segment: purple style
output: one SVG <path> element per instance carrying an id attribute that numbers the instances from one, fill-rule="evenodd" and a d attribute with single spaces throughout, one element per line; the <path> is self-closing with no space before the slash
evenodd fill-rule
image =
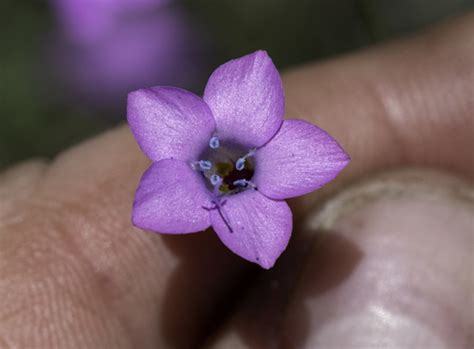
<path id="1" fill-rule="evenodd" d="M 132 220 L 136 227 L 166 234 L 183 234 L 197 232 L 212 226 L 223 243 L 236 254 L 267 269 L 272 267 L 287 245 L 292 232 L 292 213 L 285 199 L 299 196 L 314 191 L 334 179 L 349 162 L 349 157 L 335 140 L 323 130 L 303 120 L 283 120 L 284 108 L 284 93 L 279 73 L 265 51 L 258 51 L 241 58 L 229 61 L 215 70 L 208 81 L 203 98 L 181 89 L 170 87 L 155 87 L 132 92 L 128 98 L 128 123 L 141 149 L 153 162 L 140 181 L 135 197 Z"/>

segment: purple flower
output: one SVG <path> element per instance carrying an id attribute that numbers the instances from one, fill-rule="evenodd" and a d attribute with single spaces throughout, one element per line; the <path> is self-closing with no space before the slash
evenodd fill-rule
<path id="1" fill-rule="evenodd" d="M 192 22 L 185 12 L 178 7 L 169 5 L 170 0 L 51 0 L 59 21 L 60 34 L 56 37 L 53 45 L 50 49 L 52 69 L 75 100 L 78 96 L 81 103 L 102 106 L 116 105 L 123 101 L 128 92 L 157 81 L 161 84 L 190 83 L 197 77 L 200 62 L 197 58 L 204 51 L 201 37 L 198 30 L 193 27 Z"/>
<path id="2" fill-rule="evenodd" d="M 335 140 L 318 127 L 301 120 L 283 120 L 284 108 L 284 94 L 279 74 L 266 52 L 258 51 L 252 54 L 230 61 L 216 69 L 208 81 L 203 98 L 181 89 L 170 87 L 155 87 L 132 92 L 128 98 L 128 123 L 141 149 L 153 162 L 142 178 L 136 193 L 132 217 L 133 224 L 140 228 L 167 234 L 182 234 L 200 231 L 212 226 L 223 243 L 236 254 L 265 268 L 270 268 L 287 246 L 292 230 L 292 213 L 284 199 L 300 196 L 321 187 L 336 177 L 349 161 L 349 157 Z"/>
<path id="3" fill-rule="evenodd" d="M 65 32 L 70 39 L 77 42 L 91 42 L 99 40 L 113 32 L 115 27 L 120 24 L 121 18 L 143 12 L 155 9 L 165 4 L 168 0 L 50 0 Z"/>

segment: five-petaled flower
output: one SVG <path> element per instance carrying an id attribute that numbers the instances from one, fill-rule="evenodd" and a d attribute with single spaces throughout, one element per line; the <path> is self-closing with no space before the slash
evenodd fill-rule
<path id="1" fill-rule="evenodd" d="M 292 230 L 292 213 L 284 199 L 300 196 L 319 188 L 336 177 L 349 161 L 349 157 L 335 140 L 320 128 L 301 120 L 283 120 L 284 108 L 284 92 L 279 74 L 266 52 L 258 51 L 241 58 L 229 61 L 215 70 L 208 81 L 203 98 L 181 89 L 170 87 L 155 87 L 132 92 L 128 99 L 128 123 L 141 149 L 153 162 L 142 178 L 136 192 L 132 217 L 133 224 L 140 228 L 167 234 L 182 234 L 200 231 L 212 226 L 223 243 L 236 254 L 265 268 L 270 268 L 287 246 Z"/>

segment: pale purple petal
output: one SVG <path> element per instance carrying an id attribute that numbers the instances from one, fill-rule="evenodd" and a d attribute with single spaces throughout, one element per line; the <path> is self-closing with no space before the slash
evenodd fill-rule
<path id="1" fill-rule="evenodd" d="M 323 130 L 305 121 L 299 120 L 286 120 L 274 138 L 262 148 L 258 149 L 255 155 L 256 171 L 252 180 L 263 194 L 274 199 L 284 199 L 303 195 L 321 187 L 336 177 L 339 173 L 349 162 L 349 157 L 337 142 Z"/>
<path id="2" fill-rule="evenodd" d="M 133 92 L 129 94 L 127 115 L 129 125 L 138 143 L 145 154 L 154 161 L 170 158 L 186 161 L 195 161 L 206 147 L 215 129 L 215 123 L 211 112 L 206 104 L 200 97 L 181 89 L 169 87 L 154 87 Z"/>
<path id="3" fill-rule="evenodd" d="M 269 199 L 255 190 L 249 190 L 224 198 L 221 209 L 215 209 L 211 211 L 211 222 L 215 231 L 223 243 L 236 254 L 267 269 L 271 268 L 277 259 L 286 248 L 292 231 L 292 213 L 286 202 Z"/>
<path id="4" fill-rule="evenodd" d="M 210 107 L 216 120 L 217 132 L 220 138 L 234 141 L 249 148 L 261 146 L 269 140 L 276 132 L 282 123 L 284 111 L 284 96 L 282 84 L 278 71 L 265 51 L 258 51 L 240 58 L 232 60 L 224 64 L 215 70 L 208 81 L 204 95 L 204 99 Z"/>
<path id="5" fill-rule="evenodd" d="M 152 164 L 144 174 L 136 191 L 132 217 L 133 224 L 140 228 L 161 233 L 178 234 L 197 232 L 208 228 L 210 224 L 210 218 L 208 209 L 212 206 L 208 191 L 200 174 L 192 169 L 189 164 L 178 160 L 163 160 Z"/>

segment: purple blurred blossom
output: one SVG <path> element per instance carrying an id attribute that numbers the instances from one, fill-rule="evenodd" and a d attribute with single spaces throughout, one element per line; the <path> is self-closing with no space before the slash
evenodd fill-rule
<path id="1" fill-rule="evenodd" d="M 197 32 L 184 12 L 167 4 L 169 0 L 52 0 L 59 21 L 61 33 L 53 50 L 53 60 L 54 68 L 76 97 L 89 102 L 104 105 L 121 104 L 128 92 L 142 86 L 160 84 L 188 84 L 199 75 L 198 70 L 200 63 L 199 57 L 203 51 Z"/>
<path id="2" fill-rule="evenodd" d="M 266 52 L 259 51 L 231 61 L 217 68 L 208 81 L 203 98 L 181 89 L 169 87 L 155 87 L 136 91 L 129 94 L 127 115 L 130 128 L 142 150 L 153 162 L 142 178 L 135 195 L 132 220 L 137 227 L 166 234 L 182 234 L 196 232 L 212 226 L 223 243 L 236 254 L 265 268 L 271 268 L 288 244 L 292 229 L 292 212 L 284 200 L 309 193 L 334 179 L 349 161 L 349 157 L 335 140 L 323 130 L 303 120 L 283 120 L 284 108 L 284 92 L 279 74 Z"/>
<path id="3" fill-rule="evenodd" d="M 89 42 L 102 39 L 115 30 L 116 26 L 120 24 L 122 17 L 143 13 L 149 10 L 155 10 L 170 1 L 166 0 L 51 0 L 55 12 L 65 34 L 71 40 L 77 42 Z"/>

